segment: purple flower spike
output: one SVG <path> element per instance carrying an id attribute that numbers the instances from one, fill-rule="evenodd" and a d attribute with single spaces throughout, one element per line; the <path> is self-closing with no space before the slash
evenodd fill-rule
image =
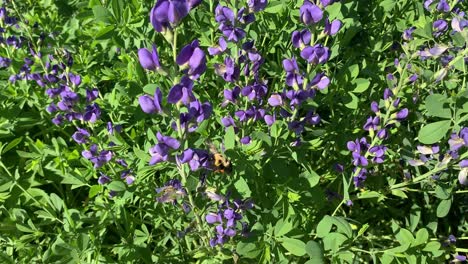
<path id="1" fill-rule="evenodd" d="M 145 48 L 143 48 L 139 49 L 138 53 L 139 61 L 141 65 L 144 69 L 151 70 L 156 70 L 160 68 L 161 68 L 160 61 L 159 63 L 159 58 L 156 45 L 154 43 L 153 46 L 152 52 L 150 52 Z"/>
<path id="2" fill-rule="evenodd" d="M 284 59 L 282 63 L 283 63 L 283 67 L 287 74 L 286 75 L 286 84 L 291 87 L 299 87 L 301 86 L 303 82 L 303 78 L 302 74 L 300 74 L 296 59 L 292 58 L 293 59 Z"/>
<path id="3" fill-rule="evenodd" d="M 305 0 L 303 5 L 300 8 L 300 18 L 302 22 L 306 25 L 309 25 L 318 23 L 323 17 L 323 11 L 316 5 L 307 0 Z"/>
<path id="4" fill-rule="evenodd" d="M 301 57 L 309 62 L 309 63 L 314 64 L 322 64 L 328 61 L 328 60 L 330 56 L 330 51 L 328 47 L 325 47 L 320 44 L 316 44 L 318 45 L 311 46 L 304 48 L 301 52 Z"/>
<path id="5" fill-rule="evenodd" d="M 143 112 L 150 114 L 155 113 L 161 113 L 163 112 L 161 104 L 162 104 L 162 93 L 159 87 L 156 90 L 153 98 L 147 95 L 140 96 L 139 98 L 139 102 L 141 109 L 142 107 Z"/>
<path id="6" fill-rule="evenodd" d="M 199 48 L 199 41 L 195 39 L 192 43 L 184 47 L 178 55 L 176 59 L 176 63 L 183 68 L 189 68 L 185 72 L 193 79 L 198 79 L 202 73 L 206 70 L 206 57 L 204 51 Z"/>
<path id="7" fill-rule="evenodd" d="M 332 36 L 336 34 L 341 28 L 342 24 L 340 20 L 334 20 L 330 23 L 329 19 L 328 18 L 325 20 L 325 24 L 324 33 L 326 33 L 328 35 Z"/>

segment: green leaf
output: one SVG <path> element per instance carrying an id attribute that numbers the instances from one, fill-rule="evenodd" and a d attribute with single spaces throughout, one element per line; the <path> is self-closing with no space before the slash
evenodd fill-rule
<path id="1" fill-rule="evenodd" d="M 274 233 L 275 233 L 275 237 L 279 237 L 284 235 L 291 231 L 293 227 L 292 223 L 290 221 L 281 219 L 279 220 L 278 220 L 275 226 Z"/>
<path id="2" fill-rule="evenodd" d="M 294 255 L 298 256 L 302 256 L 305 254 L 306 254 L 305 246 L 306 246 L 304 242 L 300 240 L 296 239 L 289 238 L 285 237 L 287 238 L 283 238 L 281 242 L 283 247 L 289 252 Z"/>
<path id="3" fill-rule="evenodd" d="M 326 215 L 318 224 L 316 230 L 316 236 L 322 238 L 328 235 L 331 229 L 333 224 L 332 220 L 330 216 Z"/>
<path id="4" fill-rule="evenodd" d="M 240 255 L 247 258 L 256 258 L 262 251 L 261 249 L 257 247 L 254 243 L 250 243 L 240 242 L 238 244 L 237 242 L 236 252 Z"/>
<path id="5" fill-rule="evenodd" d="M 115 180 L 113 181 L 107 185 L 107 188 L 114 191 L 125 191 L 126 189 L 126 185 L 121 181 L 120 181 Z"/>
<path id="6" fill-rule="evenodd" d="M 100 185 L 93 185 L 89 190 L 89 192 L 88 197 L 91 198 L 95 196 L 102 190 L 102 186 Z"/>
<path id="7" fill-rule="evenodd" d="M 452 115 L 450 109 L 444 107 L 444 105 L 447 101 L 447 99 L 444 95 L 440 94 L 432 94 L 428 96 L 427 96 L 425 100 L 425 105 L 427 112 L 428 115 L 438 117 L 450 119 Z"/>
<path id="8" fill-rule="evenodd" d="M 113 19 L 112 13 L 109 10 L 102 6 L 98 5 L 97 5 L 92 8 L 93 9 L 93 13 L 95 17 L 96 21 L 105 22 L 103 23 L 111 24 Z"/>
<path id="9" fill-rule="evenodd" d="M 355 93 L 361 93 L 367 90 L 370 86 L 370 81 L 366 79 L 360 78 L 356 78 L 352 83 L 356 85 L 356 88 L 352 91 Z"/>
<path id="10" fill-rule="evenodd" d="M 413 246 L 417 246 L 426 243 L 429 238 L 429 234 L 427 230 L 428 229 L 422 228 L 417 231 L 415 240 L 413 244 Z"/>
<path id="11" fill-rule="evenodd" d="M 312 241 L 308 241 L 305 248 L 306 253 L 310 256 L 310 261 L 312 261 L 312 263 L 320 264 L 325 263 L 323 257 L 323 251 L 321 246 L 318 242 L 314 241 L 310 240 Z"/>
<path id="12" fill-rule="evenodd" d="M 6 146 L 2 151 L 2 154 L 4 154 L 15 147 L 22 141 L 23 137 L 18 137 L 20 138 L 17 138 L 9 142 Z"/>
<path id="13" fill-rule="evenodd" d="M 445 200 L 441 200 L 441 201 L 437 207 L 436 213 L 439 218 L 445 217 L 449 212 L 451 207 L 452 201 L 451 199 L 447 199 Z"/>
<path id="14" fill-rule="evenodd" d="M 441 244 L 439 242 L 435 241 L 430 241 L 430 242 L 426 244 L 426 245 L 423 249 L 423 251 L 431 252 L 440 249 Z"/>
<path id="15" fill-rule="evenodd" d="M 243 177 L 240 177 L 238 181 L 235 182 L 234 186 L 235 186 L 237 191 L 244 197 L 250 197 L 251 195 L 251 191 L 247 183 Z"/>
<path id="16" fill-rule="evenodd" d="M 402 228 L 401 228 L 399 232 L 396 235 L 396 237 L 400 244 L 404 245 L 405 244 L 412 244 L 414 240 L 414 238 L 412 234 L 409 230 Z"/>
<path id="17" fill-rule="evenodd" d="M 148 84 L 144 86 L 143 89 L 144 92 L 151 95 L 155 95 L 154 94 L 157 88 L 157 84 Z"/>
<path id="18" fill-rule="evenodd" d="M 224 138 L 224 146 L 226 150 L 233 149 L 235 145 L 235 133 L 234 128 L 235 127 L 231 126 L 227 128 L 226 131 Z"/>
<path id="19" fill-rule="evenodd" d="M 357 109 L 359 101 L 359 99 L 353 93 L 349 92 L 348 91 L 348 95 L 350 95 L 345 98 L 345 106 L 348 108 L 353 109 Z"/>
<path id="20" fill-rule="evenodd" d="M 341 246 L 342 248 L 343 243 L 349 239 L 344 235 L 340 233 L 332 232 L 333 233 L 329 233 L 326 237 L 323 238 L 324 247 L 325 251 L 330 250 L 333 252 L 337 252 L 338 251 Z"/>
<path id="21" fill-rule="evenodd" d="M 451 126 L 451 121 L 449 120 L 443 120 L 445 121 L 440 121 L 432 123 L 422 127 L 419 132 L 418 134 L 418 138 L 421 143 L 426 144 L 431 144 L 439 142 L 447 133 L 450 130 Z"/>

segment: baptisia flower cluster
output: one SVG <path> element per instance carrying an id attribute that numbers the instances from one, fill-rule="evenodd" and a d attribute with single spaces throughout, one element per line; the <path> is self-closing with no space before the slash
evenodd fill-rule
<path id="1" fill-rule="evenodd" d="M 404 31 L 402 37 L 404 41 L 403 46 L 410 47 L 410 51 L 416 50 L 413 56 L 419 57 L 421 61 L 432 60 L 436 60 L 441 66 L 439 70 L 433 74 L 433 80 L 438 83 L 446 77 L 450 69 L 454 68 L 456 62 L 455 58 L 461 56 L 465 46 L 457 46 L 457 41 L 452 40 L 457 36 L 461 34 L 468 25 L 468 21 L 464 10 L 460 9 L 456 4 L 451 6 L 446 0 L 435 1 L 433 0 L 425 0 L 424 5 L 425 9 L 429 12 L 436 14 L 437 19 L 432 22 L 432 33 L 436 42 L 435 44 L 427 44 L 415 47 L 411 45 L 411 41 L 415 38 L 414 33 L 417 29 L 414 25 Z M 423 70 L 418 67 L 410 67 L 409 70 L 414 73 L 411 77 L 413 82 L 419 78 Z M 465 58 L 465 65 L 468 61 L 467 57 Z"/>
<path id="2" fill-rule="evenodd" d="M 419 159 L 412 159 L 407 162 L 414 167 L 424 166 L 430 168 L 446 168 L 452 163 L 458 164 L 458 166 L 451 166 L 456 169 L 459 168 L 458 178 L 459 184 L 467 186 L 468 184 L 468 134 L 468 127 L 462 127 L 458 133 L 452 133 L 448 143 L 449 149 L 444 153 L 439 153 L 440 149 L 439 145 L 427 146 L 417 146 L 417 152 L 419 155 Z M 438 177 L 434 175 L 436 179 Z"/>
<path id="3" fill-rule="evenodd" d="M 347 142 L 347 149 L 351 151 L 352 159 L 352 163 L 354 167 L 353 174 L 353 182 L 356 187 L 363 187 L 367 174 L 372 172 L 367 168 L 373 165 L 377 165 L 384 162 L 387 147 L 381 143 L 388 138 L 390 133 L 390 129 L 395 126 L 395 124 L 405 120 L 409 112 L 408 108 L 400 108 L 401 98 L 397 96 L 399 89 L 396 85 L 397 83 L 396 77 L 390 74 L 387 77 L 391 83 L 396 86 L 384 90 L 383 100 L 380 104 L 375 101 L 371 102 L 370 108 L 374 114 L 368 117 L 363 129 L 368 132 L 368 137 L 362 137 L 362 138 Z"/>
<path id="4" fill-rule="evenodd" d="M 221 246 L 239 233 L 240 229 L 240 235 L 245 237 L 248 236 L 248 226 L 247 222 L 242 221 L 244 212 L 253 208 L 253 203 L 250 199 L 229 201 L 229 196 L 224 197 L 220 195 L 212 195 L 213 199 L 220 202 L 217 211 L 208 213 L 205 217 L 206 222 L 211 225 L 214 225 L 215 236 L 210 239 L 210 244 L 213 248 L 217 245 Z"/>
<path id="5" fill-rule="evenodd" d="M 298 138 L 295 142 L 300 142 L 300 136 L 307 125 L 317 125 L 320 121 L 320 116 L 312 109 L 307 110 L 304 116 L 300 116 L 299 110 L 304 102 L 315 97 L 317 92 L 328 87 L 330 80 L 325 73 L 320 71 L 323 65 L 330 59 L 331 53 L 330 49 L 320 42 L 324 37 L 336 35 L 341 27 L 341 21 L 337 20 L 330 21 L 326 16 L 323 8 L 332 3 L 332 1 L 321 1 L 318 5 L 306 0 L 300 9 L 300 20 L 306 27 L 301 30 L 297 30 L 292 33 L 291 39 L 293 47 L 299 50 L 300 57 L 306 65 L 307 71 L 302 70 L 298 61 L 295 57 L 284 59 L 282 63 L 286 76 L 285 82 L 287 87 L 280 93 L 272 93 L 267 102 L 275 111 L 265 120 L 269 126 L 275 121 L 277 116 L 281 117 L 286 119 L 290 130 L 294 132 Z M 308 76 L 315 71 L 315 75 L 310 81 Z"/>

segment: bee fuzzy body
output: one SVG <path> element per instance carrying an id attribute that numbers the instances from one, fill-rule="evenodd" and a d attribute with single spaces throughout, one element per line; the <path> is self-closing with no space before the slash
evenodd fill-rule
<path id="1" fill-rule="evenodd" d="M 232 165 L 230 160 L 226 158 L 223 154 L 219 153 L 216 149 L 211 143 L 210 145 L 210 150 L 212 154 L 213 168 L 214 172 L 217 173 L 223 173 L 221 174 L 233 172 L 232 171 Z"/>

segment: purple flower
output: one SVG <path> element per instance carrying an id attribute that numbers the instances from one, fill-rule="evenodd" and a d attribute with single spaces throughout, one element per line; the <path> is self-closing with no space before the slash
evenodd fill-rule
<path id="1" fill-rule="evenodd" d="M 309 88 L 315 88 L 315 87 L 322 91 L 324 89 L 329 86 L 330 80 L 324 73 L 319 73 L 314 76 L 314 77 L 310 82 L 308 85 Z"/>
<path id="2" fill-rule="evenodd" d="M 88 131 L 84 129 L 78 128 L 76 132 L 72 135 L 73 140 L 79 144 L 83 144 L 87 142 L 87 139 L 90 135 Z"/>
<path id="3" fill-rule="evenodd" d="M 309 30 L 305 29 L 301 31 L 294 31 L 292 34 L 292 43 L 294 47 L 299 48 L 302 50 L 305 46 L 309 45 L 311 40 L 311 34 Z"/>
<path id="4" fill-rule="evenodd" d="M 161 32 L 172 25 L 176 25 L 186 16 L 187 16 L 190 10 L 198 5 L 202 1 L 196 0 L 191 1 L 183 0 L 158 0 L 156 4 L 152 9 L 150 13 L 150 20 L 152 24 L 156 31 Z"/>
<path id="5" fill-rule="evenodd" d="M 242 28 L 236 27 L 236 20 L 242 23 L 247 23 L 252 21 L 252 16 L 247 15 L 247 17 L 243 17 L 244 8 L 240 9 L 237 14 L 237 19 L 235 16 L 233 11 L 229 8 L 225 6 L 218 5 L 215 10 L 215 20 L 220 24 L 219 28 L 222 32 L 225 37 L 227 37 L 228 41 L 232 41 L 236 42 L 240 39 L 244 38 L 246 33 Z"/>
<path id="6" fill-rule="evenodd" d="M 220 37 L 218 41 L 218 45 L 213 47 L 209 47 L 208 50 L 209 54 L 213 56 L 213 55 L 217 55 L 222 53 L 223 52 L 227 49 L 227 44 L 224 38 L 222 37 Z"/>
<path id="7" fill-rule="evenodd" d="M 192 43 L 182 48 L 176 59 L 176 63 L 183 68 L 188 69 L 184 71 L 193 79 L 198 79 L 202 73 L 206 70 L 206 58 L 205 54 L 203 50 L 199 48 L 199 41 L 195 39 Z"/>
<path id="8" fill-rule="evenodd" d="M 250 136 L 246 136 L 242 138 L 241 137 L 240 142 L 245 145 L 251 144 L 250 143 L 251 141 L 251 137 Z"/>
<path id="9" fill-rule="evenodd" d="M 458 176 L 458 181 L 459 179 L 460 184 L 464 185 L 468 185 L 468 159 L 465 159 L 460 161 L 459 165 L 461 169 Z"/>
<path id="10" fill-rule="evenodd" d="M 307 0 L 305 0 L 303 5 L 300 8 L 300 18 L 302 22 L 306 25 L 316 24 L 317 23 L 322 19 L 323 15 L 323 11 L 316 5 Z"/>
<path id="11" fill-rule="evenodd" d="M 366 179 L 367 178 L 366 173 L 367 175 L 367 170 L 364 168 L 360 168 L 358 175 L 353 178 L 354 185 L 357 187 L 362 187 L 364 182 Z"/>
<path id="12" fill-rule="evenodd" d="M 109 177 L 101 172 L 101 176 L 98 179 L 98 184 L 103 185 L 108 183 L 112 180 Z"/>
<path id="13" fill-rule="evenodd" d="M 87 102 L 91 102 L 95 100 L 95 98 L 96 100 L 99 94 L 99 92 L 97 88 L 94 88 L 90 90 L 88 89 L 86 89 L 86 100 Z"/>
<path id="14" fill-rule="evenodd" d="M 156 70 L 160 68 L 161 68 L 160 61 L 159 63 L 159 58 L 156 45 L 154 43 L 153 45 L 152 52 L 148 51 L 146 48 L 142 48 L 138 50 L 138 53 L 139 61 L 141 65 L 144 69 L 151 70 Z"/>
<path id="15" fill-rule="evenodd" d="M 433 22 L 433 28 L 434 30 L 433 35 L 436 37 L 440 36 L 443 33 L 448 29 L 448 24 L 445 20 L 441 19 L 440 19 Z"/>
<path id="16" fill-rule="evenodd" d="M 257 12 L 261 11 L 265 9 L 268 3 L 268 0 L 247 0 L 248 6 L 251 12 Z"/>
<path id="17" fill-rule="evenodd" d="M 366 157 L 361 155 L 362 151 L 366 152 L 368 147 L 367 139 L 363 138 L 359 139 L 361 140 L 356 139 L 353 143 L 353 141 L 348 141 L 347 146 L 348 150 L 352 151 L 353 160 L 353 164 L 356 166 L 360 166 L 358 165 L 364 166 L 364 167 L 368 165 L 368 161 Z"/>
<path id="18" fill-rule="evenodd" d="M 396 113 L 396 118 L 398 121 L 402 121 L 402 120 L 406 119 L 407 115 L 408 117 L 409 110 L 407 108 L 403 108 L 405 109 L 402 109 Z"/>
<path id="19" fill-rule="evenodd" d="M 321 5 L 324 7 L 325 7 L 333 3 L 335 1 L 333 0 L 320 0 Z"/>
<path id="20" fill-rule="evenodd" d="M 131 170 L 124 170 L 121 174 L 121 179 L 124 179 L 127 184 L 129 185 L 133 184 L 133 183 L 135 180 L 135 176 L 133 175 Z"/>
<path id="21" fill-rule="evenodd" d="M 307 47 L 302 50 L 301 53 L 301 57 L 309 62 L 309 63 L 314 64 L 322 64 L 328 61 L 328 60 L 330 56 L 330 51 L 328 47 L 325 47 L 320 44 L 315 44 L 317 45 Z"/>
<path id="22" fill-rule="evenodd" d="M 275 116 L 273 115 L 265 115 L 264 118 L 265 123 L 269 126 L 273 125 L 276 120 Z"/>
<path id="23" fill-rule="evenodd" d="M 374 156 L 372 160 L 372 162 L 377 163 L 379 164 L 384 162 L 384 158 L 385 154 L 387 148 L 384 146 L 375 146 L 369 149 L 369 153 L 370 153 Z"/>
<path id="24" fill-rule="evenodd" d="M 155 113 L 162 113 L 163 111 L 161 104 L 162 104 L 162 93 L 159 87 L 155 90 L 154 98 L 147 95 L 140 96 L 139 99 L 139 103 L 141 108 L 143 112 L 150 114 Z"/>
<path id="25" fill-rule="evenodd" d="M 0 68 L 5 68 L 10 66 L 11 62 L 12 61 L 8 58 L 5 58 L 0 56 Z"/>
<path id="26" fill-rule="evenodd" d="M 341 22 L 340 20 L 334 20 L 330 23 L 329 19 L 327 18 L 325 21 L 324 33 L 331 36 L 335 35 L 341 28 L 342 23 Z"/>
<path id="27" fill-rule="evenodd" d="M 372 130 L 376 130 L 378 126 L 380 123 L 380 118 L 378 117 L 369 117 L 366 122 L 363 128 L 367 131 Z"/>
<path id="28" fill-rule="evenodd" d="M 467 127 L 463 127 L 459 133 L 460 134 L 454 133 L 452 134 L 450 140 L 449 138 L 448 142 L 450 146 L 450 150 L 453 152 L 457 152 L 461 147 L 466 146 L 464 147 L 468 146 L 468 129 Z"/>
<path id="29" fill-rule="evenodd" d="M 222 125 L 227 128 L 227 127 L 234 126 L 235 128 L 235 123 L 233 118 L 230 116 L 226 116 L 228 117 L 223 117 L 221 120 Z"/>
<path id="30" fill-rule="evenodd" d="M 152 158 L 148 164 L 153 165 L 163 161 L 167 161 L 169 157 L 168 154 L 170 149 L 178 149 L 180 146 L 180 142 L 174 138 L 173 138 L 169 136 L 163 136 L 159 131 L 157 134 L 158 144 L 157 144 L 151 148 L 149 152 Z"/>
<path id="31" fill-rule="evenodd" d="M 441 12 L 445 12 L 446 13 L 450 11 L 450 7 L 447 2 L 446 0 L 440 0 L 436 7 L 437 10 Z"/>
<path id="32" fill-rule="evenodd" d="M 299 87 L 301 86 L 303 82 L 303 78 L 302 74 L 300 74 L 298 65 L 295 58 L 291 58 L 293 59 L 284 59 L 283 62 L 283 67 L 286 72 L 286 84 L 291 87 Z"/>
<path id="33" fill-rule="evenodd" d="M 88 121 L 92 123 L 96 122 L 100 117 L 101 111 L 98 104 L 94 103 L 95 104 L 86 106 L 85 112 L 83 115 L 83 119 L 84 121 Z"/>
<path id="34" fill-rule="evenodd" d="M 230 102 L 235 104 L 237 100 L 238 99 L 241 92 L 241 89 L 237 86 L 231 90 L 225 89 L 223 93 L 224 95 L 225 101 L 223 102 L 223 106 L 227 105 Z"/>
<path id="35" fill-rule="evenodd" d="M 99 168 L 101 167 L 112 159 L 113 154 L 111 151 L 105 150 L 98 152 L 96 144 L 92 144 L 94 145 L 91 145 L 89 150 L 85 150 L 82 152 L 82 156 L 87 159 L 91 161 L 94 165 L 94 168 Z"/>
<path id="36" fill-rule="evenodd" d="M 188 105 L 191 101 L 195 100 L 195 98 L 192 92 L 193 85 L 193 81 L 185 75 L 181 80 L 179 84 L 174 85 L 169 92 L 168 99 L 167 97 L 167 102 L 170 103 L 174 104 L 179 102 L 180 100 L 183 104 Z"/>
<path id="37" fill-rule="evenodd" d="M 416 27 L 411 27 L 411 28 L 404 30 L 402 37 L 404 40 L 408 41 L 413 39 L 412 33 L 416 30 Z"/>
<path id="38" fill-rule="evenodd" d="M 214 65 L 216 74 L 222 76 L 225 81 L 230 82 L 235 82 L 239 78 L 240 70 L 238 66 L 237 67 L 235 63 L 230 57 L 226 57 L 224 63 L 225 64 L 216 64 Z"/>
<path id="39" fill-rule="evenodd" d="M 275 107 L 277 106 L 281 106 L 283 104 L 281 95 L 279 94 L 272 94 L 268 100 L 268 102 L 271 106 Z"/>

